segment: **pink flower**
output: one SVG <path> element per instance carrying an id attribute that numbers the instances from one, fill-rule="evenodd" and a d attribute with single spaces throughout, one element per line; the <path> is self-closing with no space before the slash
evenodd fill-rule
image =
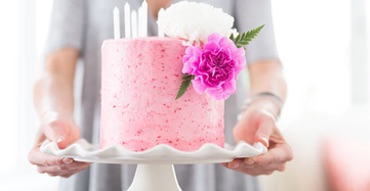
<path id="1" fill-rule="evenodd" d="M 245 66 L 246 61 L 245 58 L 245 52 L 243 48 L 237 48 L 233 41 L 216 33 L 212 33 L 208 38 L 208 42 L 202 48 L 195 46 L 189 46 L 186 50 L 183 60 L 184 65 L 182 72 L 185 74 L 190 74 L 195 76 L 192 82 L 194 88 L 200 95 L 204 92 L 208 93 L 212 97 L 217 100 L 225 100 L 232 94 L 236 92 L 236 83 L 237 77 L 240 72 Z"/>

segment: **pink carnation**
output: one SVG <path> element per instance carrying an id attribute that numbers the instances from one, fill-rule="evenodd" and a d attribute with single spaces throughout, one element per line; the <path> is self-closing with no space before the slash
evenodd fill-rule
<path id="1" fill-rule="evenodd" d="M 216 33 L 212 33 L 208 38 L 208 42 L 204 44 L 203 49 L 196 46 L 189 46 L 186 50 L 183 60 L 184 65 L 182 72 L 185 74 L 190 74 L 195 76 L 192 82 L 194 89 L 201 95 L 205 90 L 212 98 L 219 100 L 225 100 L 232 94 L 236 92 L 236 83 L 237 77 L 240 72 L 245 66 L 246 61 L 245 58 L 245 52 L 243 48 L 237 48 L 233 41 Z"/>

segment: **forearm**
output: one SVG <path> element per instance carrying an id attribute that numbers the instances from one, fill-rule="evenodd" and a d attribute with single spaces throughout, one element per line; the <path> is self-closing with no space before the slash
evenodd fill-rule
<path id="1" fill-rule="evenodd" d="M 63 49 L 52 53 L 47 56 L 43 72 L 39 80 L 35 83 L 34 90 L 34 101 L 35 107 L 39 115 L 41 123 L 38 131 L 36 135 L 35 142 L 28 156 L 28 159 L 32 164 L 37 166 L 38 172 L 43 173 L 47 173 L 51 176 L 60 176 L 66 178 L 74 174 L 87 168 L 91 164 L 87 163 L 77 162 L 71 158 L 63 157 L 59 157 L 47 154 L 40 151 L 41 146 L 45 140 L 49 140 L 55 142 L 60 149 L 64 149 L 79 139 L 80 133 L 73 119 L 73 81 L 76 62 L 78 55 L 78 51 L 71 49 Z"/>
<path id="2" fill-rule="evenodd" d="M 282 64 L 275 60 L 265 60 L 263 61 L 258 61 L 249 65 L 250 79 L 250 88 L 249 95 L 251 96 L 256 95 L 262 92 L 269 92 L 276 95 L 278 97 L 284 102 L 286 98 L 287 88 L 286 82 L 283 73 L 283 69 Z M 276 116 L 280 113 L 281 107 L 277 103 L 270 99 L 261 99 L 256 101 L 258 104 L 271 112 Z"/>
<path id="3" fill-rule="evenodd" d="M 74 105 L 73 86 L 75 67 L 78 55 L 77 51 L 72 49 L 62 49 L 50 54 L 46 57 L 44 70 L 39 80 L 35 83 L 34 90 L 34 102 L 37 112 L 41 118 L 51 113 L 68 117 L 72 117 Z"/>

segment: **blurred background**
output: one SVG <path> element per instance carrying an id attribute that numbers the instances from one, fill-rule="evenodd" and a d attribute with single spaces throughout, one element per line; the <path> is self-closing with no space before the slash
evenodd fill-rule
<path id="1" fill-rule="evenodd" d="M 370 190 L 370 163 L 361 163 L 361 159 L 370 159 L 370 109 L 369 105 L 370 93 L 370 50 L 370 1 L 362 0 L 314 0 L 306 1 L 280 0 L 273 2 L 273 12 L 278 48 L 284 66 L 289 89 L 287 102 L 279 122 L 280 127 L 294 151 L 295 160 L 288 164 L 285 172 L 262 177 L 263 188 L 269 191 L 300 191 L 341 190 L 336 188 L 339 183 L 343 190 L 351 190 L 355 187 L 344 187 L 343 177 L 353 186 L 367 185 L 352 190 L 363 191 Z M 0 86 L 2 90 L 0 97 L 0 117 L 3 131 L 0 135 L 0 190 L 9 191 L 19 191 L 32 190 L 45 191 L 55 190 L 58 179 L 38 174 L 35 168 L 28 163 L 27 157 L 38 123 L 32 104 L 32 86 L 39 73 L 43 58 L 42 53 L 48 26 L 48 22 L 52 1 L 38 0 L 0 1 L 0 22 L 2 26 L 0 32 L 0 58 L 2 65 L 0 72 Z M 369 169 L 361 174 L 351 171 Z M 339 179 L 334 173 L 340 173 Z"/>

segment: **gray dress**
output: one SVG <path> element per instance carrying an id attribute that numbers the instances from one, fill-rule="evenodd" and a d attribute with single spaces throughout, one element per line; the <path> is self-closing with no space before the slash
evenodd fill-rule
<path id="1" fill-rule="evenodd" d="M 80 109 L 77 113 L 82 137 L 93 143 L 97 144 L 99 140 L 100 88 L 100 65 L 101 61 L 100 52 L 102 41 L 113 37 L 113 27 L 112 10 L 116 5 L 122 12 L 125 0 L 54 0 L 51 22 L 51 26 L 46 46 L 46 53 L 65 47 L 72 47 L 80 50 L 80 65 L 83 69 L 82 78 L 82 87 L 76 86 L 80 91 Z M 199 0 L 221 8 L 236 19 L 235 26 L 240 31 L 246 31 L 261 25 L 265 23 L 265 27 L 259 36 L 247 48 L 247 58 L 248 64 L 260 59 L 277 59 L 271 14 L 270 0 Z M 180 185 L 184 191 L 254 191 L 259 190 L 256 177 L 249 176 L 229 170 L 217 164 L 207 164 L 203 165 L 181 165 L 175 166 L 176 173 Z M 136 166 L 132 165 L 121 165 L 93 164 L 90 168 L 67 179 L 61 179 L 59 191 L 113 191 L 126 190 L 131 183 Z M 247 72 L 245 70 L 238 78 L 238 93 L 232 96 L 227 100 L 225 110 L 225 133 L 227 142 L 233 145 L 232 129 L 236 121 L 236 116 L 240 111 L 240 107 L 246 95 L 248 80 Z M 155 21 L 150 17 L 149 35 L 153 35 L 157 32 Z M 132 7 L 136 8 L 141 4 L 142 0 L 127 0 Z M 121 22 L 121 31 L 124 31 L 124 24 Z M 175 0 L 174 3 L 180 0 Z"/>

